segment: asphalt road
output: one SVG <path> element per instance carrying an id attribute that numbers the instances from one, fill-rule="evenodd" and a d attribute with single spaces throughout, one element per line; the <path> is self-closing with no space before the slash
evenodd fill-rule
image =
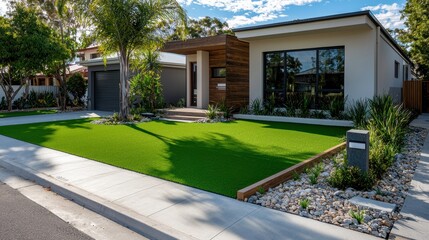
<path id="1" fill-rule="evenodd" d="M 1 182 L 0 183 L 0 240 L 52 240 L 83 240 L 92 239 L 92 238 L 81 232 L 44 208 L 24 196 L 16 190 Z"/>

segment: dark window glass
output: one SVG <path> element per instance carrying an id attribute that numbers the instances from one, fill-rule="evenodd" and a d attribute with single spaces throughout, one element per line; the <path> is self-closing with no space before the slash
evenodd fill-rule
<path id="1" fill-rule="evenodd" d="M 220 67 L 215 67 L 217 68 L 212 68 L 212 77 L 215 78 L 225 78 L 226 76 L 226 68 Z"/>
<path id="2" fill-rule="evenodd" d="M 284 100 L 285 88 L 285 61 L 284 56 L 285 56 L 284 52 L 276 52 L 270 53 L 265 54 L 265 100 L 273 94 L 274 94 L 277 104 L 281 104 Z"/>
<path id="3" fill-rule="evenodd" d="M 287 91 L 288 95 L 301 98 L 306 98 L 310 99 L 312 107 L 314 105 L 314 101 L 317 73 L 316 58 L 317 54 L 316 50 L 306 50 L 304 51 L 297 51 L 287 52 Z"/>
<path id="4" fill-rule="evenodd" d="M 94 54 L 90 54 L 90 57 L 91 59 L 98 58 L 101 56 L 99 53 L 92 53 Z"/>
<path id="5" fill-rule="evenodd" d="M 312 108 L 323 109 L 335 98 L 339 97 L 344 98 L 344 78 L 345 52 L 343 47 L 337 48 L 325 48 L 310 50 L 302 50 L 286 51 L 265 53 L 264 58 L 264 89 L 265 87 L 264 98 L 266 99 L 274 94 L 276 98 L 276 102 L 277 106 L 281 107 L 293 102 L 297 107 L 300 103 L 310 101 Z"/>
<path id="6" fill-rule="evenodd" d="M 409 71 L 408 66 L 409 65 L 404 65 L 404 80 L 403 78 L 404 81 L 409 80 L 408 69 Z"/>
<path id="7" fill-rule="evenodd" d="M 400 65 L 399 62 L 395 61 L 394 70 L 394 74 L 395 78 L 398 78 L 399 76 L 399 69 Z"/>
<path id="8" fill-rule="evenodd" d="M 328 104 L 336 98 L 339 97 L 343 97 L 344 85 L 344 65 L 345 61 L 344 56 L 344 49 L 325 49 L 323 50 L 319 50 L 319 68 L 318 91 L 318 96 L 317 94 L 319 108 L 327 108 Z"/>

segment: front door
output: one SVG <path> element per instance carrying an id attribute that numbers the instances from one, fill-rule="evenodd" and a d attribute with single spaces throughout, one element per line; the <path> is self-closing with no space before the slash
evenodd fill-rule
<path id="1" fill-rule="evenodd" d="M 193 106 L 197 106 L 197 63 L 195 62 L 191 62 L 191 74 L 190 94 L 190 105 Z"/>

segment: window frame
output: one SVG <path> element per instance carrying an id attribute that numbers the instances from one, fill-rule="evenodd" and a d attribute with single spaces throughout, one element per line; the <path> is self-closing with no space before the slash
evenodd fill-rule
<path id="1" fill-rule="evenodd" d="M 226 78 L 226 67 L 212 67 L 211 70 L 211 77 L 214 78 Z M 223 69 L 224 71 L 224 75 L 215 75 L 216 70 L 221 70 Z"/>
<path id="2" fill-rule="evenodd" d="M 399 78 L 399 72 L 400 64 L 399 62 L 395 60 L 394 63 L 394 76 L 395 78 Z"/>
<path id="3" fill-rule="evenodd" d="M 343 44 L 343 46 L 335 46 L 325 47 L 309 48 L 297 49 L 293 49 L 274 51 L 267 51 L 262 53 L 263 67 L 262 65 L 263 75 L 263 98 L 264 102 L 269 96 L 267 96 L 266 81 L 267 74 L 266 69 L 267 60 L 266 56 L 267 54 L 278 53 L 283 53 L 285 62 L 285 72 L 283 78 L 283 84 L 285 85 L 288 76 L 287 69 L 287 61 L 286 57 L 289 52 L 310 51 L 315 50 L 316 52 L 316 80 L 315 85 L 316 83 L 316 89 L 318 88 L 320 76 L 321 75 L 319 67 L 319 51 L 321 50 L 340 49 L 344 50 L 344 63 L 346 60 L 345 61 L 346 52 L 346 48 Z M 287 87 L 288 86 L 284 86 L 283 93 L 287 95 Z M 315 94 L 316 98 L 315 101 L 317 101 L 318 95 L 318 89 Z M 344 96 L 344 91 L 345 87 L 343 87 L 342 92 Z M 344 70 L 344 82 L 345 80 L 345 68 Z M 280 92 L 276 90 L 272 91 L 270 92 Z M 345 85 L 345 81 L 343 84 Z"/>

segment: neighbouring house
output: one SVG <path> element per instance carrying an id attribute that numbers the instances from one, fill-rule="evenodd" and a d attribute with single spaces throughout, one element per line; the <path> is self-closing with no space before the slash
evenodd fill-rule
<path id="1" fill-rule="evenodd" d="M 38 73 L 40 74 L 36 74 L 36 76 L 31 79 L 31 85 L 34 86 L 60 86 L 59 82 L 54 76 L 50 75 L 46 75 L 42 73 Z M 67 79 L 73 75 L 73 74 L 77 73 L 81 74 L 87 81 L 88 71 L 87 67 L 77 64 L 70 64 L 66 69 L 66 77 Z"/>
<path id="2" fill-rule="evenodd" d="M 283 106 L 292 96 L 305 96 L 312 101 L 312 108 L 318 108 L 336 98 L 343 98 L 350 102 L 383 94 L 390 94 L 396 102 L 402 101 L 402 82 L 412 78 L 412 62 L 396 42 L 370 11 L 357 12 L 257 26 L 234 29 L 235 36 L 219 36 L 171 42 L 167 43 L 163 51 L 186 55 L 186 101 L 188 107 L 207 108 L 208 104 L 224 101 L 231 106 L 243 106 L 255 99 L 264 100 L 274 95 L 277 106 Z"/>
<path id="3" fill-rule="evenodd" d="M 118 57 L 107 57 L 106 65 L 98 53 L 94 52 L 87 52 L 84 57 L 81 54 L 83 61 L 79 62 L 79 64 L 88 68 L 88 109 L 93 110 L 113 111 L 118 112 L 119 110 L 120 99 L 119 92 L 119 69 L 120 69 Z M 169 53 L 160 53 L 161 75 L 161 82 L 163 90 L 163 96 L 165 104 L 176 104 L 181 98 L 185 98 L 186 94 L 186 89 L 185 85 L 186 73 L 185 57 L 180 55 Z"/>

